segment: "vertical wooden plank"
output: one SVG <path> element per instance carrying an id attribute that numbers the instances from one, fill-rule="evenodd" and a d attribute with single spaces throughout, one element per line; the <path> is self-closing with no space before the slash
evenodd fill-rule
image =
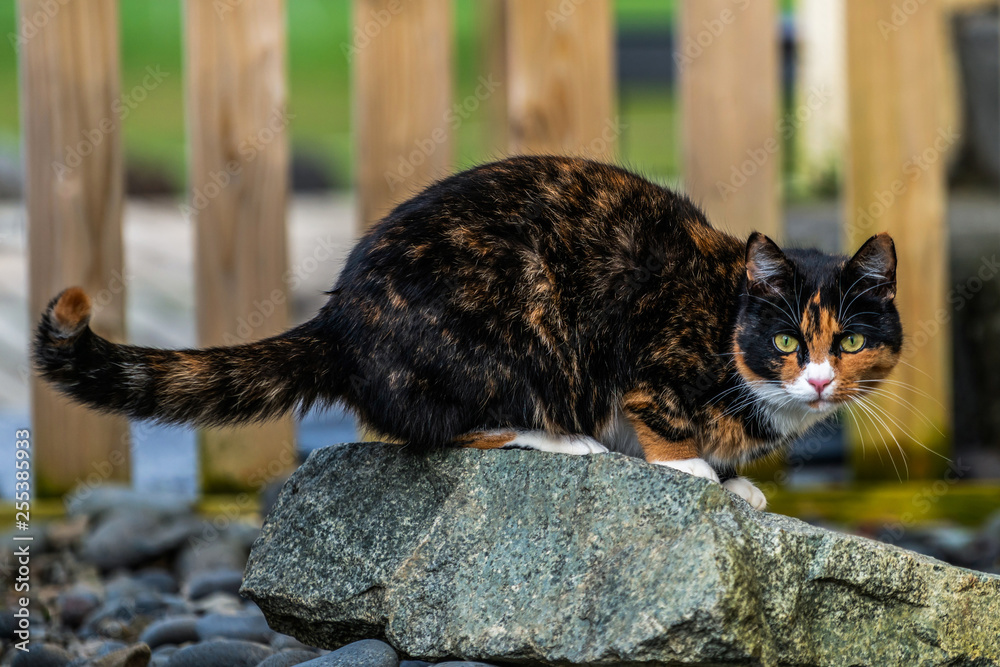
<path id="1" fill-rule="evenodd" d="M 48 301 L 64 287 L 81 284 L 95 300 L 94 330 L 114 340 L 124 339 L 124 282 L 121 225 L 123 178 L 120 120 L 112 105 L 120 96 L 117 0 L 71 0 L 61 3 L 21 0 L 18 5 L 21 17 L 44 16 L 49 20 L 19 46 L 21 106 L 26 177 L 29 257 L 29 305 L 34 322 Z M 129 447 L 127 422 L 70 405 L 36 379 L 32 381 L 32 416 L 35 451 L 35 492 L 40 495 L 56 495 L 67 491 L 92 474 L 99 480 L 127 480 L 129 473 Z"/>
<path id="2" fill-rule="evenodd" d="M 235 344 L 272 335 L 288 328 L 288 301 L 291 296 L 282 278 L 287 266 L 286 217 L 289 163 L 287 130 L 285 6 L 283 0 L 246 0 L 240 3 L 221 3 L 187 0 L 185 8 L 187 110 L 189 131 L 190 180 L 188 212 L 196 224 L 196 286 L 199 342 L 203 345 Z M 290 418 L 260 426 L 204 431 L 202 438 L 202 490 L 214 492 L 259 488 L 266 480 L 294 463 L 293 423 Z"/>
<path id="3" fill-rule="evenodd" d="M 846 40 L 844 30 L 845 17 L 844 0 L 800 0 L 797 9 L 798 51 L 799 55 L 796 86 L 797 108 L 809 108 L 809 120 L 800 124 L 796 145 L 795 172 L 807 191 L 838 183 L 843 175 L 847 127 Z M 817 99 L 823 102 L 810 104 L 810 100 Z"/>
<path id="4" fill-rule="evenodd" d="M 508 79 L 506 50 L 507 42 L 507 0 L 481 0 L 477 6 L 479 10 L 477 31 L 480 39 L 481 61 L 485 67 L 483 75 L 501 83 L 499 88 L 484 101 L 486 120 L 484 124 L 485 144 L 490 152 L 491 157 L 500 157 L 508 153 L 508 104 L 507 85 Z"/>
<path id="5" fill-rule="evenodd" d="M 391 208 L 434 180 L 448 174 L 452 166 L 452 140 L 449 114 L 452 97 L 452 63 L 451 0 L 422 0 L 418 2 L 402 2 L 398 0 L 354 0 L 355 40 L 350 55 L 353 64 L 354 120 L 359 208 L 358 225 L 362 231 L 388 213 Z"/>
<path id="6" fill-rule="evenodd" d="M 616 91 L 612 2 L 608 0 L 591 0 L 582 4 L 562 0 L 507 0 L 507 19 L 508 115 L 511 153 L 570 154 L 605 160 L 613 160 L 621 129 L 616 113 Z"/>
<path id="7" fill-rule="evenodd" d="M 675 58 L 680 74 L 682 141 L 682 171 L 686 191 L 703 207 L 712 223 L 743 237 L 755 229 L 776 238 L 781 236 L 780 178 L 781 166 L 779 121 L 780 81 L 777 0 L 740 1 L 724 0 L 683 0 L 680 4 L 680 27 Z"/>
<path id="8" fill-rule="evenodd" d="M 946 453 L 948 446 L 951 374 L 947 302 L 947 238 L 945 218 L 945 154 L 959 138 L 943 120 L 941 71 L 936 61 L 941 52 L 940 7 L 938 0 L 927 0 L 913 13 L 894 19 L 894 0 L 847 0 L 847 38 L 849 101 L 849 168 L 847 173 L 846 242 L 852 250 L 874 233 L 886 230 L 894 236 L 898 260 L 896 301 L 908 337 L 902 361 L 887 389 L 891 396 L 875 400 L 880 419 L 867 419 L 871 435 L 856 423 L 851 432 L 855 476 L 897 478 L 884 450 L 880 464 L 871 446 L 890 450 L 901 475 L 905 474 L 896 440 L 907 456 L 909 478 L 931 477 L 940 471 L 944 462 L 932 452 Z M 866 441 L 867 457 L 863 457 L 861 441 Z M 876 431 L 883 433 L 888 445 L 884 445 Z"/>

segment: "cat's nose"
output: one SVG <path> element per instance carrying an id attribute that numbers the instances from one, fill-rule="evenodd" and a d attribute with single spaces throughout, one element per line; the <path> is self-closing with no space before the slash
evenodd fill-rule
<path id="1" fill-rule="evenodd" d="M 827 379 L 809 378 L 808 381 L 816 390 L 818 395 L 822 395 L 823 390 L 831 383 L 832 379 L 833 378 Z"/>

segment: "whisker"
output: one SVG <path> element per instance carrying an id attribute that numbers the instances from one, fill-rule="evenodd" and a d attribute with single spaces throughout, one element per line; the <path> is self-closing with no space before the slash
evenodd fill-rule
<path id="1" fill-rule="evenodd" d="M 879 421 L 885 430 L 889 432 L 890 436 L 894 437 L 884 422 L 872 411 L 859 401 L 856 405 L 875 420 Z M 902 478 L 899 473 L 893 457 L 883 434 L 876 429 L 880 436 L 895 470 L 897 474 L 897 478 L 902 482 Z M 908 466 L 906 460 L 905 454 L 897 441 L 896 443 L 907 471 L 907 479 L 908 477 Z"/>
<path id="2" fill-rule="evenodd" d="M 902 424 L 885 409 L 873 402 L 860 396 L 855 399 L 866 404 L 879 412 L 891 421 L 915 444 L 938 457 L 951 463 L 951 459 L 928 447 L 922 443 Z"/>

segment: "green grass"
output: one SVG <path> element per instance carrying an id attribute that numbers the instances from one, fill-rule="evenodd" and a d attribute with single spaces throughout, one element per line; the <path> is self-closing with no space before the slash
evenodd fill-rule
<path id="1" fill-rule="evenodd" d="M 332 168 L 339 183 L 350 181 L 352 162 L 350 67 L 341 47 L 351 39 L 351 4 L 349 0 L 292 0 L 288 2 L 289 109 L 292 114 L 291 139 L 294 149 L 320 158 Z M 131 162 L 159 166 L 182 184 L 185 171 L 185 116 L 183 91 L 182 6 L 181 0 L 120 0 L 120 10 L 123 95 L 141 83 L 148 67 L 158 67 L 170 75 L 131 111 L 123 123 L 126 157 Z M 620 112 L 626 127 L 620 143 L 620 159 L 660 181 L 677 175 L 676 125 L 672 93 L 667 90 L 623 90 L 620 95 Z M 475 91 L 479 75 L 487 70 L 479 34 L 485 21 L 481 5 L 473 0 L 455 0 L 455 100 L 460 100 Z M 17 64 L 14 50 L 7 45 L 0 48 L 0 152 L 17 151 L 19 136 Z M 487 111 L 482 107 L 458 128 L 455 139 L 455 163 L 460 169 L 498 154 Z M 669 26 L 673 19 L 674 0 L 616 0 L 616 21 L 623 26 Z M 0 34 L 5 37 L 17 29 L 14 2 L 0 2 Z"/>

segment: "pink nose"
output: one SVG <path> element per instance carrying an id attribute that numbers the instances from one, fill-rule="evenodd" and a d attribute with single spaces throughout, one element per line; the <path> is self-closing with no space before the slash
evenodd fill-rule
<path id="1" fill-rule="evenodd" d="M 831 383 L 832 379 L 808 379 L 808 381 L 816 390 L 818 395 L 821 395 L 824 389 Z"/>

